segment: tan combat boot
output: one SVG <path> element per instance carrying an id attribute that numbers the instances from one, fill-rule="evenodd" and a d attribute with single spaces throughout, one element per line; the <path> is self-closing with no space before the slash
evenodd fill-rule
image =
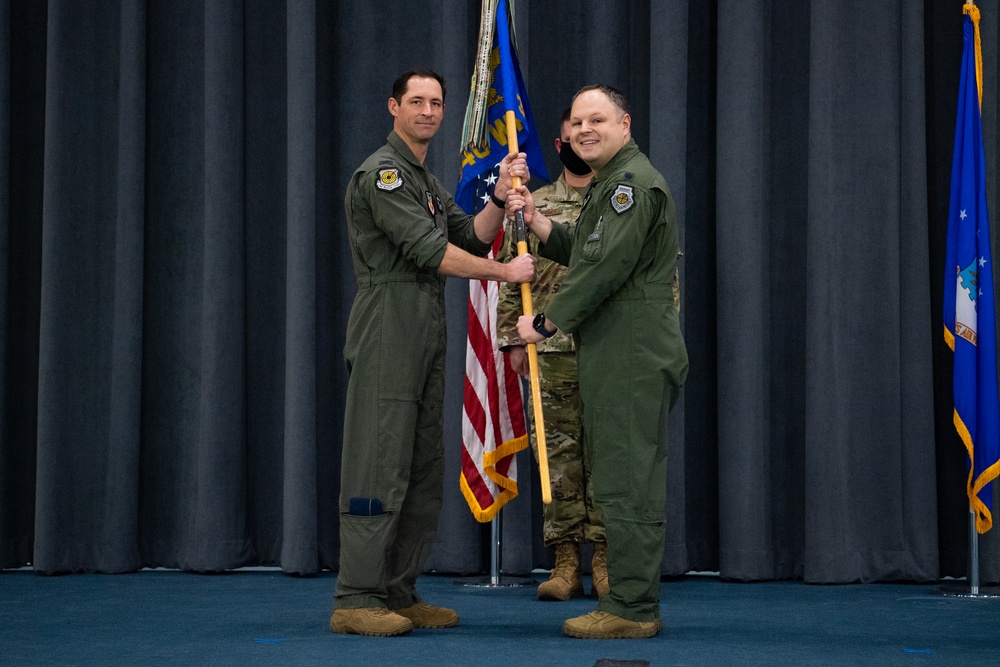
<path id="1" fill-rule="evenodd" d="M 454 610 L 420 602 L 409 607 L 395 610 L 396 613 L 410 620 L 416 628 L 448 628 L 457 625 L 459 621 L 459 614 Z"/>
<path id="2" fill-rule="evenodd" d="M 337 609 L 332 613 L 329 625 L 331 632 L 345 634 L 356 634 L 370 636 L 395 636 L 410 632 L 414 626 L 410 620 L 385 608 L 377 607 L 367 608 Z"/>
<path id="3" fill-rule="evenodd" d="M 592 561 L 592 585 L 591 594 L 600 597 L 606 595 L 610 589 L 608 580 L 607 563 L 607 544 L 603 542 L 599 542 L 594 544 L 594 549 Z"/>
<path id="4" fill-rule="evenodd" d="M 605 612 L 597 610 L 579 617 L 569 619 L 564 622 L 563 630 L 566 635 L 573 637 L 589 639 L 606 639 L 645 638 L 652 637 L 662 630 L 662 624 L 661 620 L 647 621 L 633 621 Z"/>
<path id="5" fill-rule="evenodd" d="M 564 601 L 583 595 L 583 587 L 580 562 L 579 545 L 574 543 L 563 543 L 556 546 L 556 560 L 549 579 L 538 586 L 537 594 L 538 600 Z"/>

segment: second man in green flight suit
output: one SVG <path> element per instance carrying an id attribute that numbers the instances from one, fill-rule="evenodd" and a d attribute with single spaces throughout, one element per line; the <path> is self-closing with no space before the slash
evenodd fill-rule
<path id="1" fill-rule="evenodd" d="M 588 541 L 594 544 L 592 564 L 592 594 L 598 596 L 608 592 L 604 526 L 594 505 L 589 462 L 584 451 L 580 413 L 578 372 L 573 336 L 561 332 L 537 344 L 540 388 L 545 419 L 545 435 L 553 502 L 543 506 L 543 535 L 546 546 L 555 550 L 555 562 L 548 580 L 539 585 L 537 595 L 540 600 L 564 601 L 583 594 L 580 544 Z M 536 204 L 550 220 L 574 226 L 592 176 L 591 168 L 574 153 L 570 144 L 570 111 L 567 107 L 561 117 L 559 137 L 554 142 L 565 169 L 555 183 L 537 189 L 533 194 Z M 505 282 L 500 288 L 497 321 L 497 345 L 509 354 L 513 369 L 526 378 L 529 372 L 525 345 L 516 331 L 517 318 L 524 312 L 519 285 Z M 550 260 L 537 258 L 535 279 L 531 285 L 534 311 L 546 311 L 568 268 Z M 515 227 L 509 223 L 498 262 L 517 255 Z M 537 257 L 539 241 L 533 234 L 528 237 L 528 252 Z M 537 440 L 533 437 L 531 443 L 537 459 Z"/>
<path id="2" fill-rule="evenodd" d="M 596 173 L 575 228 L 553 223 L 535 207 L 531 194 L 523 186 L 508 198 L 507 215 L 523 209 L 526 222 L 542 242 L 541 254 L 571 267 L 549 306 L 535 317 L 520 316 L 517 327 L 523 341 L 536 344 L 560 330 L 573 333 L 577 348 L 585 446 L 590 454 L 595 502 L 606 527 L 610 592 L 600 598 L 596 611 L 564 622 L 564 633 L 581 638 L 649 638 L 661 630 L 659 595 L 665 521 L 667 418 L 688 372 L 688 360 L 672 290 L 679 245 L 674 201 L 665 180 L 651 165 L 631 137 L 631 117 L 625 96 L 608 85 L 584 87 L 574 98 L 571 115 L 572 148 Z"/>

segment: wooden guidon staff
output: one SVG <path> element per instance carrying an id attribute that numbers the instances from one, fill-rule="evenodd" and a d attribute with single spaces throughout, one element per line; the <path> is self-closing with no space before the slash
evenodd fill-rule
<path id="1" fill-rule="evenodd" d="M 542 500 L 544 504 L 550 504 L 552 500 L 541 397 L 538 366 L 537 349 L 535 343 L 525 345 L 528 357 L 530 381 L 538 456 L 538 462 L 541 485 Z M 515 215 L 517 250 L 519 256 L 528 253 L 526 231 L 523 212 L 519 210 Z M 505 117 L 509 151 L 515 153 L 519 153 L 515 114 L 513 110 L 506 110 Z M 520 288 L 524 315 L 533 316 L 533 310 L 530 283 L 521 283 Z M 521 186 L 521 178 L 514 176 L 512 180 L 515 189 Z"/>

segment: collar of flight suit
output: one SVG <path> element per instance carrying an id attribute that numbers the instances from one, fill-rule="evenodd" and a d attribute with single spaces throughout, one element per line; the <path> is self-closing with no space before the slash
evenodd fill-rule
<path id="1" fill-rule="evenodd" d="M 640 152 L 635 140 L 630 138 L 628 142 L 615 154 L 593 179 L 592 183 L 603 181 L 611 175 L 615 174 L 623 165 Z"/>
<path id="2" fill-rule="evenodd" d="M 425 172 L 425 167 L 415 156 L 410 148 L 393 129 L 387 137 L 387 143 L 393 147 L 407 162 Z"/>

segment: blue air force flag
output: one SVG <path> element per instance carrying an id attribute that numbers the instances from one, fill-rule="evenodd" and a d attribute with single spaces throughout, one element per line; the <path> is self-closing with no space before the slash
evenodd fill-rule
<path id="1" fill-rule="evenodd" d="M 961 69 L 949 211 L 944 298 L 944 337 L 954 352 L 954 424 L 967 450 L 970 464 L 967 488 L 971 511 L 975 512 L 977 532 L 984 533 L 992 526 L 992 482 L 1000 472 L 1000 422 L 997 381 L 995 299 L 986 194 L 985 156 L 982 135 L 981 112 L 981 56 L 976 49 L 979 13 L 975 6 L 965 5 L 963 58 Z"/>

